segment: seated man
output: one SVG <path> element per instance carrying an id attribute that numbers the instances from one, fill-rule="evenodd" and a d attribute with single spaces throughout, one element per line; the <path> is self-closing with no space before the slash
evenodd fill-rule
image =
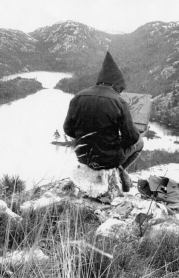
<path id="1" fill-rule="evenodd" d="M 103 63 L 102 68 L 98 76 L 96 85 L 81 91 L 76 94 L 70 103 L 68 112 L 64 124 L 64 130 L 67 135 L 75 139 L 75 151 L 79 162 L 87 165 L 94 170 L 118 168 L 122 182 L 123 190 L 124 192 L 128 192 L 132 183 L 125 169 L 138 157 L 143 147 L 143 141 L 138 130 L 133 122 L 127 103 L 120 97 L 120 93 L 126 88 L 124 77 L 109 52 L 108 51 Z"/>

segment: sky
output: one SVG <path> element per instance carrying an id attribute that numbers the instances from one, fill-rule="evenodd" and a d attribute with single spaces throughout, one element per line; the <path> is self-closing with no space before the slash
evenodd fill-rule
<path id="1" fill-rule="evenodd" d="M 27 33 L 35 30 L 40 27 L 50 26 L 60 21 L 73 20 L 87 25 L 99 30 L 129 33 L 135 30 L 146 23 L 154 21 L 165 21 L 163 22 L 179 21 L 179 0 L 0 0 L 0 28 L 4 28 L 20 30 Z"/>

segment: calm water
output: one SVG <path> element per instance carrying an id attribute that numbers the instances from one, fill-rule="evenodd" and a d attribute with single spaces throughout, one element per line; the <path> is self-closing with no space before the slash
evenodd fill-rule
<path id="1" fill-rule="evenodd" d="M 63 141 L 63 124 L 72 95 L 64 93 L 60 90 L 52 89 L 60 79 L 71 76 L 70 74 L 49 72 L 33 72 L 9 76 L 8 80 L 19 76 L 27 78 L 35 78 L 42 83 L 43 87 L 47 88 L 25 98 L 5 105 L 0 105 L 0 128 L 1 132 L 0 141 L 0 178 L 4 174 L 15 175 L 19 175 L 22 179 L 26 181 L 28 187 L 39 183 L 43 184 L 50 181 L 67 177 L 70 169 L 76 161 L 76 157 L 72 151 L 64 147 L 55 146 L 50 143 L 54 140 L 53 135 L 57 128 L 61 135 Z M 179 149 L 179 145 L 172 143 L 179 138 L 171 135 L 170 130 L 163 127 L 156 123 L 150 123 L 151 130 L 155 131 L 161 139 L 145 140 L 145 149 L 165 148 L 170 150 Z"/>
<path id="2" fill-rule="evenodd" d="M 160 124 L 156 122 L 151 122 L 153 123 L 149 123 L 149 129 L 157 133 L 156 134 L 156 135 L 161 138 L 155 138 L 151 140 L 149 140 L 146 138 L 144 138 L 145 144 L 145 145 L 144 149 L 147 150 L 164 149 L 172 152 L 176 150 L 178 150 L 179 152 L 179 144 L 173 143 L 176 141 L 178 141 L 179 143 L 179 136 L 173 136 L 174 130 L 170 128 Z M 179 131 L 177 131 L 177 134 L 179 134 Z"/>
<path id="3" fill-rule="evenodd" d="M 19 76 L 27 78 L 35 78 L 42 83 L 44 87 L 49 88 L 40 91 L 21 100 L 15 101 L 10 104 L 0 106 L 0 128 L 1 132 L 0 141 L 0 177 L 4 174 L 8 173 L 10 175 L 18 175 L 27 182 L 27 186 L 31 186 L 40 182 L 42 184 L 48 181 L 62 178 L 68 175 L 68 169 L 75 158 L 74 154 L 68 149 L 52 145 L 51 143 L 54 139 L 53 135 L 56 129 L 58 129 L 63 141 L 63 124 L 72 95 L 64 93 L 59 90 L 52 89 L 60 79 L 70 76 L 70 74 L 41 72 L 34 72 L 32 73 L 28 73 L 10 76 L 11 79 Z"/>

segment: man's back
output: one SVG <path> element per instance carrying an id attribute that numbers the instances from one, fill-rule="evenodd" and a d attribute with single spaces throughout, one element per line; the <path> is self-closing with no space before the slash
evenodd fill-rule
<path id="1" fill-rule="evenodd" d="M 72 130 L 70 125 L 69 129 L 66 122 L 65 126 L 65 132 L 71 133 L 71 137 L 78 138 L 88 133 L 95 132 L 103 130 L 107 132 L 107 128 L 111 127 L 111 132 L 115 133 L 111 136 L 113 137 L 114 135 L 118 136 L 120 122 L 122 117 L 121 113 L 124 102 L 112 88 L 108 86 L 96 85 L 80 92 L 76 94 L 71 103 L 73 111 L 73 119 L 75 123 L 74 132 Z"/>
<path id="2" fill-rule="evenodd" d="M 110 86 L 98 85 L 89 88 L 75 95 L 70 104 L 70 114 L 68 114 L 64 125 L 64 129 L 66 134 L 76 139 L 77 155 L 79 161 L 85 164 L 91 165 L 95 163 L 102 168 L 110 168 L 117 167 L 125 158 L 123 153 L 123 149 L 136 143 L 138 139 L 138 132 L 133 123 L 126 103 Z M 83 147 L 77 147 L 80 145 Z"/>
<path id="3" fill-rule="evenodd" d="M 91 87 L 76 94 L 72 100 L 71 100 L 68 112 L 64 125 L 64 130 L 67 135 L 76 139 L 76 153 L 79 161 L 85 164 L 89 165 L 89 167 L 97 169 L 103 168 L 107 169 L 119 166 L 125 158 L 124 150 L 130 146 L 136 143 L 139 137 L 139 133 L 134 124 L 127 104 L 119 95 L 118 91 L 121 92 L 125 87 L 124 77 L 113 60 L 112 56 L 107 52 L 106 58 L 105 58 L 102 69 L 98 77 L 97 85 Z"/>

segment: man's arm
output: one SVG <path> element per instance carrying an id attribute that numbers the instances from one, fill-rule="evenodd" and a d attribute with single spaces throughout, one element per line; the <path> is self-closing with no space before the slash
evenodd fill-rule
<path id="1" fill-rule="evenodd" d="M 73 117 L 75 108 L 74 101 L 74 100 L 73 98 L 70 102 L 69 107 L 65 121 L 63 127 L 65 133 L 69 136 L 73 138 L 75 138 L 75 125 Z"/>
<path id="2" fill-rule="evenodd" d="M 130 146 L 135 144 L 139 139 L 140 135 L 139 131 L 136 127 L 133 121 L 128 105 L 126 102 L 124 102 L 122 103 L 123 107 L 122 111 L 123 115 L 123 122 L 120 128 L 122 141 L 122 146 L 125 148 L 131 147 Z"/>

